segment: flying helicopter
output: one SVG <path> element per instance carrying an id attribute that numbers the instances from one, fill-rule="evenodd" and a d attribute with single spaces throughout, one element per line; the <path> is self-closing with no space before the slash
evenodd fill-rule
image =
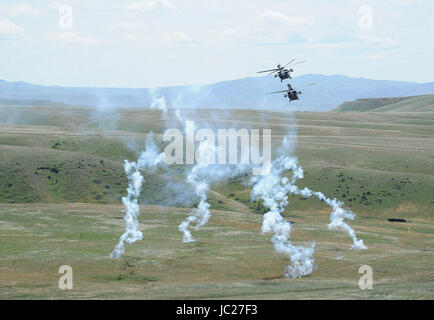
<path id="1" fill-rule="evenodd" d="M 287 90 L 283 90 L 274 92 L 266 93 L 268 94 L 272 94 L 281 93 L 285 92 L 284 97 L 289 99 L 290 103 L 292 101 L 299 100 L 299 95 L 303 93 L 300 90 L 296 90 L 292 88 L 292 87 L 289 83 L 287 84 L 288 88 Z M 300 88 L 304 88 L 313 85 L 317 84 L 315 83 L 311 83 Z"/>
<path id="2" fill-rule="evenodd" d="M 294 63 L 294 62 L 297 59 L 293 59 L 288 63 L 286 65 L 282 66 L 278 63 L 277 68 L 256 72 L 258 73 L 262 73 L 269 72 L 269 76 L 270 75 L 274 74 L 274 77 L 279 77 L 281 81 L 281 82 L 286 79 L 292 79 L 290 74 L 294 71 L 292 67 L 298 64 L 300 64 L 306 62 L 306 60 Z M 288 70 L 287 66 L 288 67 L 291 66 Z"/>

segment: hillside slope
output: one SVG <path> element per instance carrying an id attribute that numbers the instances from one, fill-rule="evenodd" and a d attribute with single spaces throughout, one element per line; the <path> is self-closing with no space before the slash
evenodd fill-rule
<path id="1" fill-rule="evenodd" d="M 217 128 L 272 128 L 273 150 L 277 150 L 283 135 L 295 129 L 294 116 L 297 120 L 298 143 L 296 153 L 305 170 L 305 179 L 300 182 L 300 187 L 306 186 L 342 200 L 357 212 L 375 215 L 378 210 L 395 209 L 403 203 L 410 203 L 418 208 L 411 211 L 423 215 L 432 213 L 434 177 L 433 136 L 434 112 L 394 113 L 373 113 L 306 112 L 292 113 L 239 110 L 225 112 L 201 109 L 182 115 L 195 120 L 197 128 L 209 125 L 209 119 L 213 119 L 213 126 Z M 6 106 L 0 106 L 0 203 L 41 203 L 78 202 L 119 204 L 128 184 L 123 168 L 123 159 L 136 160 L 139 154 L 149 131 L 153 131 L 159 144 L 165 126 L 159 110 L 124 109 L 105 114 L 96 114 L 89 108 Z M 189 206 L 197 200 L 191 187 L 185 184 L 185 175 L 189 167 L 180 165 L 152 172 L 144 172 L 145 182 L 140 200 L 142 204 Z M 251 202 L 247 176 L 213 184 L 210 196 L 211 209 L 228 210 L 263 212 L 264 208 L 260 202 Z M 291 210 L 322 209 L 322 203 L 291 197 Z M 170 110 L 167 115 L 169 123 L 174 123 L 176 117 Z"/>
<path id="2" fill-rule="evenodd" d="M 434 112 L 434 95 L 424 95 L 420 96 L 404 97 L 369 99 L 358 99 L 354 101 L 345 102 L 332 111 L 338 112 Z"/>

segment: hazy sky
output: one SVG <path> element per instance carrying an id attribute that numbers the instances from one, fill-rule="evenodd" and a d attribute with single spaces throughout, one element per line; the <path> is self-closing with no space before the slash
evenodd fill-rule
<path id="1" fill-rule="evenodd" d="M 42 84 L 85 86 L 146 87 L 188 84 L 202 84 L 256 75 L 259 69 L 274 67 L 277 62 L 286 63 L 292 58 L 309 60 L 296 68 L 295 76 L 307 73 L 338 74 L 367 78 L 429 82 L 434 81 L 434 0 L 426 0 L 257 0 L 73 0 L 57 1 L 35 0 L 0 0 L 0 78 L 9 81 L 24 81 Z"/>

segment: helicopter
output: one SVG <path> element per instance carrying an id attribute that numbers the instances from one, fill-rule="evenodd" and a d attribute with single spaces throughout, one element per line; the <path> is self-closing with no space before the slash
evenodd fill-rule
<path id="1" fill-rule="evenodd" d="M 260 71 L 256 73 L 261 73 L 270 72 L 269 75 L 275 74 L 274 75 L 274 77 L 279 77 L 282 83 L 284 79 L 292 79 L 290 74 L 294 71 L 292 67 L 298 64 L 300 64 L 306 62 L 306 60 L 298 62 L 292 65 L 291 65 L 296 59 L 294 59 L 287 63 L 286 65 L 282 66 L 278 63 L 277 68 L 268 70 Z M 291 66 L 291 68 L 287 69 L 287 68 L 290 64 Z"/>
<path id="2" fill-rule="evenodd" d="M 268 94 L 272 94 L 285 92 L 284 97 L 289 99 L 290 103 L 292 101 L 299 100 L 299 95 L 303 93 L 299 90 L 296 90 L 292 88 L 292 87 L 289 83 L 287 84 L 288 88 L 287 90 L 283 90 L 274 92 L 266 93 Z M 302 88 L 307 87 L 313 85 L 317 84 L 316 83 L 312 83 L 302 87 Z"/>

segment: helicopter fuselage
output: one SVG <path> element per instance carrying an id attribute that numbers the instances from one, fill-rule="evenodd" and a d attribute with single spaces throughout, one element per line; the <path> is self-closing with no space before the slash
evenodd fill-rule
<path id="1" fill-rule="evenodd" d="M 289 90 L 284 96 L 288 98 L 290 102 L 292 101 L 299 100 L 299 97 L 298 96 L 300 92 L 298 92 L 295 90 Z"/>
<path id="2" fill-rule="evenodd" d="M 286 69 L 282 69 L 284 70 L 280 70 L 276 75 L 275 73 L 275 77 L 279 77 L 281 81 L 281 82 L 286 79 L 291 79 L 290 72 L 290 70 Z"/>

